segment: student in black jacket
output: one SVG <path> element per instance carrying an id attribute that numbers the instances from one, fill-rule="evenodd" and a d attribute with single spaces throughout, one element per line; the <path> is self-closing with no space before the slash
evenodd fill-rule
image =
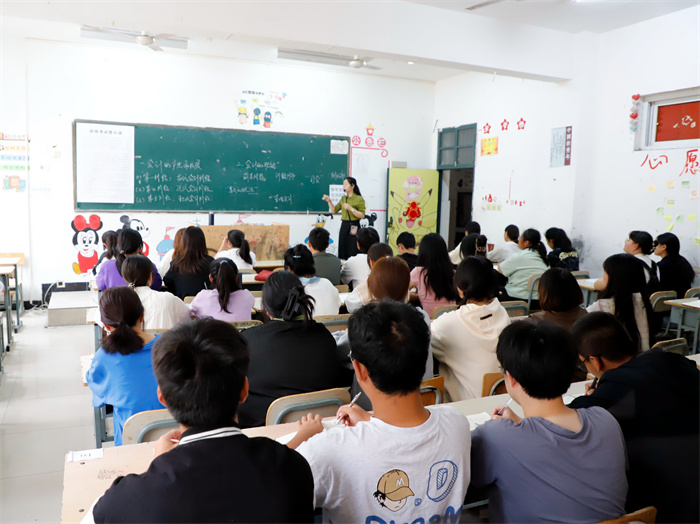
<path id="1" fill-rule="evenodd" d="M 691 287 L 695 277 L 695 273 L 692 266 L 684 257 L 680 255 L 680 243 L 678 237 L 671 233 L 663 233 L 656 238 L 654 254 L 662 258 L 657 264 L 659 271 L 660 289 L 666 291 L 672 290 L 677 292 L 677 298 L 683 298 L 687 290 Z"/>
<path id="2" fill-rule="evenodd" d="M 202 230 L 195 226 L 189 226 L 183 234 L 181 250 L 174 256 L 169 269 L 162 280 L 168 291 L 182 299 L 188 296 L 195 296 L 201 291 L 208 288 L 209 281 L 209 268 L 214 259 L 208 253 L 205 236 Z"/>
<path id="3" fill-rule="evenodd" d="M 153 351 L 153 365 L 160 399 L 180 425 L 179 429 L 168 432 L 156 442 L 155 457 L 145 474 L 118 477 L 110 488 L 93 506 L 83 522 L 91 517 L 96 522 L 137 522 L 160 523 L 183 522 L 313 522 L 313 479 L 309 465 L 301 455 L 265 437 L 249 438 L 242 433 L 234 421 L 239 403 L 246 400 L 248 389 L 246 374 L 249 358 L 246 342 L 233 326 L 210 318 L 183 322 L 160 337 Z"/>
<path id="4" fill-rule="evenodd" d="M 700 414 L 700 372 L 694 362 L 680 355 L 652 349 L 640 354 L 624 327 L 609 313 L 596 312 L 587 314 L 574 324 L 572 333 L 579 343 L 579 358 L 597 378 L 597 386 L 572 402 L 569 407 L 578 408 L 601 406 L 608 410 L 618 421 L 625 437 L 629 462 L 628 477 L 629 488 L 626 510 L 631 512 L 647 506 L 655 506 L 658 511 L 656 522 L 698 522 L 700 518 L 698 495 L 700 491 L 700 440 L 699 436 Z"/>

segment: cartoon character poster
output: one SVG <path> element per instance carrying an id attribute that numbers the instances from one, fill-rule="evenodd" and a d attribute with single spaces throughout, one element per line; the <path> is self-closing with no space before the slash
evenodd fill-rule
<path id="1" fill-rule="evenodd" d="M 150 249 L 148 243 L 147 245 L 146 239 L 150 234 L 150 230 L 141 219 L 132 218 L 127 215 L 122 215 L 120 218 L 120 222 L 123 224 L 122 229 L 133 229 L 139 232 L 141 236 L 143 241 L 143 245 L 142 254 L 148 257 Z"/>
<path id="2" fill-rule="evenodd" d="M 72 267 L 76 274 L 82 274 L 87 273 L 94 268 L 98 261 L 98 255 L 97 251 L 100 246 L 99 236 L 97 232 L 102 228 L 103 224 L 98 215 L 92 215 L 87 219 L 81 215 L 77 215 L 71 223 L 74 234 L 72 240 L 73 245 L 78 252 L 77 256 L 78 262 L 73 263 Z"/>
<path id="3" fill-rule="evenodd" d="M 394 251 L 398 253 L 396 241 L 398 235 L 404 232 L 413 233 L 418 245 L 422 237 L 431 232 L 437 232 L 438 208 L 440 196 L 440 176 L 437 170 L 418 170 L 398 168 L 390 168 L 388 178 L 387 232 L 388 242 Z"/>

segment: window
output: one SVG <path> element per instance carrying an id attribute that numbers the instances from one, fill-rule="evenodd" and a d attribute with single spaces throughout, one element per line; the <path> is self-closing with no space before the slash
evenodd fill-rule
<path id="1" fill-rule="evenodd" d="M 455 128 L 450 128 L 444 129 L 439 132 L 438 143 L 438 169 L 473 168 L 474 166 L 476 139 L 476 123 Z"/>
<path id="2" fill-rule="evenodd" d="M 649 95 L 642 97 L 639 111 L 639 127 L 635 141 L 635 150 L 656 149 L 670 149 L 696 147 L 700 146 L 700 87 L 679 91 Z"/>

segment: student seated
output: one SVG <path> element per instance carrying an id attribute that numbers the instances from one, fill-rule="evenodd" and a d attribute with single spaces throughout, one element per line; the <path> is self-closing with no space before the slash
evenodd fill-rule
<path id="1" fill-rule="evenodd" d="M 617 254 L 606 259 L 603 266 L 604 272 L 602 280 L 604 287 L 597 301 L 587 307 L 587 312 L 596 312 L 600 311 L 613 314 L 625 327 L 635 343 L 642 350 L 648 350 L 651 345 L 651 336 L 650 329 L 653 319 L 653 312 L 648 298 L 642 263 L 634 256 L 627 254 Z"/>
<path id="2" fill-rule="evenodd" d="M 298 450 L 309 462 L 314 476 L 316 506 L 323 508 L 324 522 L 387 523 L 436 522 L 457 522 L 470 478 L 469 450 L 470 446 L 469 423 L 463 415 L 450 406 L 423 407 L 419 391 L 429 344 L 429 331 L 418 311 L 410 305 L 387 301 L 370 303 L 354 314 L 348 323 L 354 370 L 360 384 L 372 402 L 374 413 L 372 417 L 357 405 L 340 407 L 338 416 L 348 428 L 324 431 L 320 415 L 304 417 L 298 424 L 297 434 L 287 445 Z"/>
<path id="3" fill-rule="evenodd" d="M 579 271 L 579 260 L 577 251 L 572 246 L 571 241 L 564 230 L 554 227 L 548 229 L 545 233 L 545 237 L 549 246 L 552 251 L 548 252 L 547 259 L 550 267 L 558 267 L 566 269 L 570 271 Z"/>
<path id="4" fill-rule="evenodd" d="M 330 233 L 324 228 L 320 227 L 316 227 L 309 232 L 308 242 L 308 246 L 314 258 L 314 264 L 316 271 L 316 276 L 327 279 L 335 286 L 341 284 L 340 276 L 341 266 L 341 261 L 337 256 L 326 252 L 330 242 Z"/>
<path id="5" fill-rule="evenodd" d="M 114 259 L 104 261 L 96 278 L 96 284 L 99 289 L 102 290 L 120 286 L 128 286 L 122 275 L 122 266 L 126 258 L 133 255 L 141 254 L 143 245 L 142 237 L 138 231 L 131 229 L 121 229 L 117 235 L 117 253 Z M 162 278 L 153 264 L 154 274 L 153 281 L 151 285 L 152 289 L 159 291 L 162 286 Z"/>
<path id="6" fill-rule="evenodd" d="M 115 446 L 122 445 L 122 430 L 124 422 L 133 414 L 148 410 L 163 409 L 156 393 L 157 386 L 151 361 L 151 353 L 154 343 L 158 337 L 144 333 L 141 327 L 144 317 L 144 308 L 136 292 L 128 287 L 118 287 L 105 290 L 100 298 L 99 307 L 102 322 L 109 335 L 103 339 L 102 347 L 97 350 L 86 376 L 86 381 L 93 394 L 92 400 L 94 407 L 113 406 L 114 439 Z"/>
<path id="7" fill-rule="evenodd" d="M 680 355 L 655 349 L 641 353 L 621 323 L 608 313 L 590 313 L 575 323 L 572 332 L 578 343 L 579 358 L 597 379 L 597 386 L 586 395 L 575 399 L 569 406 L 576 409 L 599 405 L 610 412 L 619 422 L 626 440 L 629 467 L 627 476 L 629 483 L 626 511 L 631 512 L 646 506 L 655 506 L 658 511 L 656 522 L 698 522 L 700 518 L 698 499 L 700 488 L 700 405 L 698 393 L 700 389 L 700 372 L 694 362 Z"/>
<path id="8" fill-rule="evenodd" d="M 501 334 L 497 348 L 497 356 L 505 375 L 507 393 L 523 408 L 524 418 L 519 417 L 508 407 L 495 409 L 491 420 L 480 426 L 472 433 L 472 484 L 478 487 L 489 486 L 489 511 L 491 522 L 523 522 L 591 523 L 616 518 L 625 513 L 624 504 L 627 491 L 625 446 L 620 426 L 610 414 L 602 408 L 572 409 L 564 405 L 562 397 L 570 385 L 577 363 L 576 344 L 571 334 L 561 327 L 547 322 L 538 323 L 524 321 L 510 324 Z"/>
<path id="9" fill-rule="evenodd" d="M 312 320 L 314 300 L 306 293 L 302 284 L 294 274 L 286 271 L 272 273 L 263 286 L 263 307 L 273 320 L 262 325 L 245 330 L 242 334 L 249 344 L 251 359 L 248 374 L 250 388 L 248 400 L 239 408 L 239 420 L 242 427 L 264 426 L 269 405 L 278 398 L 289 395 L 350 386 L 351 374 L 342 364 L 345 357 L 339 356 L 334 338 L 325 326 Z"/>
<path id="10" fill-rule="evenodd" d="M 461 261 L 470 256 L 476 256 L 487 257 L 487 245 L 488 241 L 486 236 L 474 233 L 465 237 L 460 244 Z"/>
<path id="11" fill-rule="evenodd" d="M 350 285 L 351 289 L 355 289 L 358 285 L 366 280 L 369 275 L 369 267 L 367 261 L 367 252 L 372 245 L 379 242 L 379 236 L 376 230 L 370 227 L 359 228 L 356 236 L 357 240 L 357 248 L 359 253 L 349 258 L 342 267 L 340 278 L 342 283 Z"/>
<path id="12" fill-rule="evenodd" d="M 337 315 L 342 304 L 340 298 L 338 289 L 327 279 L 316 276 L 315 271 L 314 258 L 310 250 L 304 244 L 299 244 L 285 251 L 284 258 L 284 269 L 296 275 L 304 286 L 305 292 L 314 299 L 313 316 L 332 315 Z"/>
<path id="13" fill-rule="evenodd" d="M 186 228 L 179 228 L 175 234 L 173 241 L 173 246 L 163 257 L 158 268 L 161 275 L 165 275 L 168 271 L 173 258 L 182 248 L 182 237 Z"/>
<path id="14" fill-rule="evenodd" d="M 182 238 L 182 248 L 173 259 L 168 273 L 164 277 L 164 282 L 169 292 L 184 300 L 185 296 L 196 296 L 202 289 L 207 289 L 209 280 L 209 266 L 214 259 L 208 254 L 205 235 L 199 227 L 189 226 L 185 231 Z"/>
<path id="15" fill-rule="evenodd" d="M 154 274 L 154 267 L 152 262 L 146 257 L 142 255 L 134 255 L 127 258 L 122 266 L 123 277 L 128 284 L 138 295 L 144 308 L 144 317 L 142 329 L 169 329 L 181 322 L 190 319 L 190 308 L 179 298 L 169 293 L 155 291 L 150 288 Z"/>
<path id="16" fill-rule="evenodd" d="M 466 224 L 464 233 L 465 237 L 471 234 L 481 234 L 481 227 L 479 223 L 475 221 L 471 221 Z M 449 257 L 453 265 L 458 265 L 462 258 L 461 253 L 461 241 L 453 250 L 449 252 Z"/>
<path id="17" fill-rule="evenodd" d="M 492 276 L 493 266 L 485 257 L 468 257 L 459 264 L 455 274 L 454 281 L 460 296 L 459 309 L 442 315 L 433 321 L 431 343 L 433 354 L 440 364 L 440 375 L 445 377 L 445 390 L 447 401 L 458 401 L 481 396 L 483 377 L 484 373 L 498 373 L 499 365 L 496 356 L 496 347 L 500 333 L 511 322 L 508 314 L 495 296 L 494 288 L 489 281 Z"/>
<path id="18" fill-rule="evenodd" d="M 423 309 L 430 316 L 436 307 L 455 304 L 459 297 L 453 283 L 454 269 L 449 257 L 445 242 L 440 235 L 432 232 L 423 237 L 416 267 L 411 272 L 411 281 L 418 291 L 418 295 Z"/>
<path id="19" fill-rule="evenodd" d="M 183 522 L 313 522 L 313 480 L 308 464 L 301 456 L 271 439 L 246 437 L 234 422 L 238 405 L 246 400 L 248 385 L 246 378 L 249 356 L 245 341 L 232 325 L 211 319 L 187 321 L 162 336 L 153 350 L 153 365 L 158 384 L 158 396 L 178 423 L 180 427 L 167 433 L 156 442 L 154 459 L 145 473 L 120 476 L 90 510 L 82 522 L 139 522 L 160 523 Z"/>
<path id="20" fill-rule="evenodd" d="M 345 299 L 345 305 L 349 313 L 352 313 L 372 300 L 368 287 L 369 277 L 368 279 L 357 286 Z M 368 251 L 367 256 L 367 260 L 370 270 L 370 278 L 372 269 L 377 262 L 382 259 L 393 256 L 392 248 L 388 244 L 380 242 L 372 245 Z"/>
<path id="21" fill-rule="evenodd" d="M 102 237 L 102 241 L 105 251 L 101 254 L 95 267 L 92 270 L 94 276 L 99 272 L 102 263 L 106 260 L 111 260 L 115 258 L 118 252 L 117 249 L 118 234 L 114 231 L 108 230 L 103 233 Z"/>
<path id="22" fill-rule="evenodd" d="M 520 248 L 518 244 L 519 238 L 519 228 L 515 225 L 511 224 L 506 227 L 504 233 L 504 243 L 496 245 L 494 249 L 487 253 L 487 258 L 493 263 L 497 264 L 505 260 L 511 255 L 520 251 Z"/>
<path id="23" fill-rule="evenodd" d="M 398 256 L 402 258 L 408 265 L 410 270 L 413 270 L 417 262 L 417 255 L 415 254 L 416 240 L 415 236 L 411 233 L 407 232 L 403 232 L 398 235 L 396 242 L 398 251 Z"/>
<path id="24" fill-rule="evenodd" d="M 522 234 L 519 240 L 519 246 L 521 251 L 512 255 L 507 259 L 499 264 L 498 271 L 509 279 L 500 298 L 502 301 L 521 300 L 527 301 L 529 296 L 527 285 L 529 278 L 533 275 L 544 273 L 547 268 L 546 251 L 541 241 L 540 233 L 534 229 L 527 229 Z M 538 296 L 536 289 L 532 297 L 531 309 L 539 309 Z"/>
<path id="25" fill-rule="evenodd" d="M 683 298 L 688 289 L 692 287 L 693 282 L 695 278 L 695 272 L 692 266 L 684 257 L 680 255 L 680 243 L 678 237 L 672 233 L 663 233 L 656 238 L 655 245 L 655 249 L 654 254 L 662 258 L 657 265 L 659 272 L 659 289 L 665 291 L 672 290 L 677 292 L 677 298 Z"/>
<path id="26" fill-rule="evenodd" d="M 588 312 L 581 307 L 583 303 L 583 294 L 580 286 L 574 276 L 566 269 L 559 267 L 552 267 L 543 273 L 538 286 L 539 303 L 542 310 L 531 314 L 530 318 L 537 321 L 549 321 L 559 325 L 569 331 L 576 321 Z"/>
<path id="27" fill-rule="evenodd" d="M 256 255 L 250 250 L 250 246 L 243 231 L 233 229 L 229 231 L 227 235 L 223 240 L 218 252 L 216 254 L 215 258 L 228 258 L 234 261 L 234 262 L 239 269 L 253 269 L 256 259 Z"/>
<path id="28" fill-rule="evenodd" d="M 195 297 L 190 305 L 191 314 L 199 318 L 209 317 L 223 321 L 242 321 L 251 320 L 253 307 L 255 303 L 255 299 L 249 290 L 241 288 L 237 266 L 230 258 L 219 258 L 211 262 L 209 270 L 209 279 L 214 288 L 200 291 Z"/>

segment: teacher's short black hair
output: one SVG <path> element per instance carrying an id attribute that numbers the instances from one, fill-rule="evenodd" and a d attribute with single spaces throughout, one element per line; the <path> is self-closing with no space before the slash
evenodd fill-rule
<path id="1" fill-rule="evenodd" d="M 360 253 L 367 253 L 370 247 L 374 244 L 380 241 L 378 232 L 373 228 L 369 227 L 359 228 L 359 230 L 357 233 L 357 241 L 359 248 Z"/>
<path id="2" fill-rule="evenodd" d="M 317 251 L 321 252 L 325 251 L 328 247 L 330 242 L 330 236 L 329 232 L 325 228 L 319 227 L 314 227 L 309 234 L 309 244 Z"/>
<path id="3" fill-rule="evenodd" d="M 240 395 L 247 373 L 249 362 L 249 354 L 247 342 L 231 324 L 208 318 L 183 322 L 165 333 L 154 344 L 152 356 L 154 373 L 169 411 L 177 422 L 189 427 L 211 428 L 232 425 L 238 408 Z"/>

